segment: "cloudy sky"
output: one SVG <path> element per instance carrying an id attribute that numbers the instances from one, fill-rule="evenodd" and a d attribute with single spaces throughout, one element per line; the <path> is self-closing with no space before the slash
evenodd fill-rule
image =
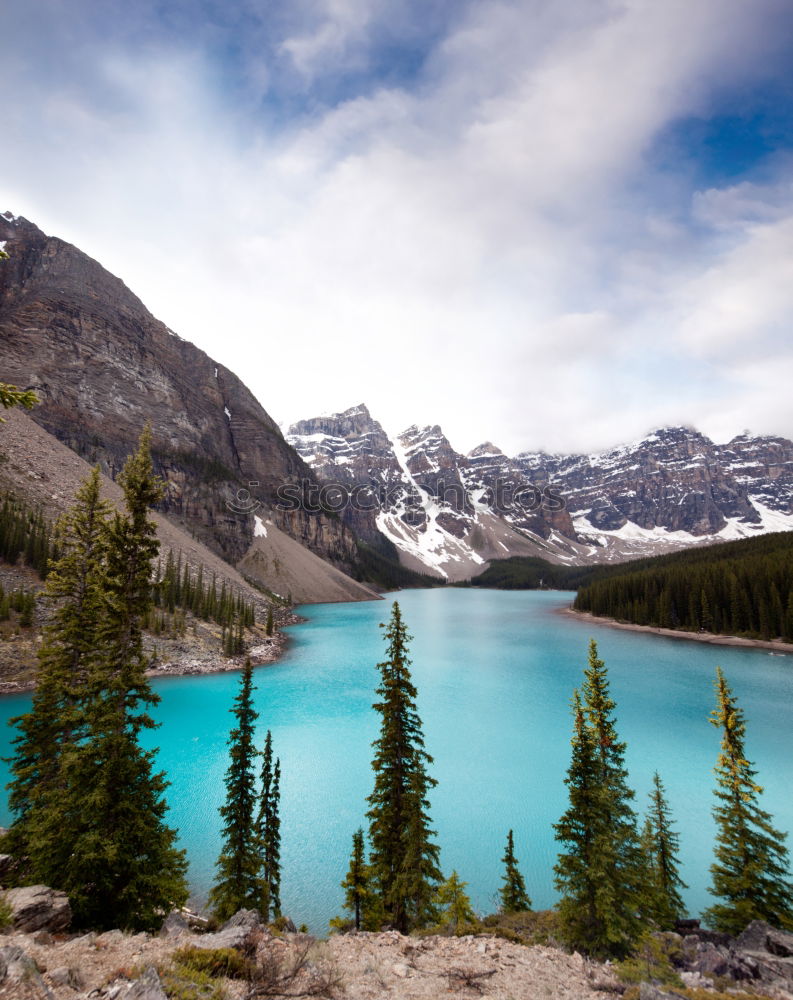
<path id="1" fill-rule="evenodd" d="M 416 423 L 440 423 L 456 448 L 465 451 L 488 438 L 510 453 L 529 448 L 575 451 L 609 446 L 663 424 L 689 423 L 723 441 L 742 430 L 793 434 L 793 7 L 785 0 L 137 0 L 4 0 L 1 6 L 0 211 L 8 209 L 75 243 L 125 280 L 159 318 L 238 373 L 282 423 L 364 402 L 392 433 Z"/>

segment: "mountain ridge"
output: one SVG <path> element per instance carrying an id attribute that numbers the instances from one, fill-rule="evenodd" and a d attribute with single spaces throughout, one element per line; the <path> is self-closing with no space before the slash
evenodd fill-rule
<path id="1" fill-rule="evenodd" d="M 277 502 L 278 491 L 287 483 L 299 492 L 318 486 L 315 474 L 285 440 L 277 424 L 235 374 L 156 319 L 125 284 L 78 248 L 45 234 L 26 218 L 0 214 L 0 237 L 10 257 L 0 262 L 0 344 L 3 380 L 35 388 L 39 401 L 29 417 L 57 440 L 114 479 L 145 423 L 151 424 L 153 462 L 166 487 L 159 511 L 234 567 L 253 549 L 274 547 L 279 531 L 309 552 L 305 555 L 281 538 L 278 557 L 269 558 L 265 575 L 261 558 L 250 568 L 258 583 L 274 591 L 295 576 L 283 573 L 286 554 L 307 568 L 308 580 L 325 577 L 330 587 L 293 587 L 305 600 L 369 599 L 377 595 L 348 576 L 359 567 L 358 540 L 337 516 L 301 503 L 288 508 Z M 271 541 L 265 544 L 255 533 L 256 512 L 272 521 Z M 329 564 L 327 574 L 308 558 L 308 553 Z"/>
<path id="2" fill-rule="evenodd" d="M 376 526 L 394 542 L 403 561 L 454 581 L 476 575 L 490 559 L 526 555 L 572 565 L 622 560 L 769 531 L 793 529 L 793 442 L 775 435 L 738 435 L 725 444 L 716 444 L 694 428 L 682 426 L 660 428 L 635 441 L 596 453 L 564 455 L 524 451 L 511 458 L 489 439 L 464 454 L 455 451 L 438 425 L 412 426 L 390 440 L 363 403 L 343 412 L 292 424 L 285 436 L 321 478 L 350 488 L 358 482 L 378 487 L 382 468 L 391 469 L 391 492 L 373 513 Z M 353 511 L 345 515 L 353 526 L 361 515 Z M 347 425 L 354 414 L 355 442 Z"/>

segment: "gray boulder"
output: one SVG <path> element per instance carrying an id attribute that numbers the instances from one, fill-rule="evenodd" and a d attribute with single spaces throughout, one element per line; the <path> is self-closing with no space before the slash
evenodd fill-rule
<path id="1" fill-rule="evenodd" d="M 233 916 L 216 932 L 196 936 L 191 944 L 200 949 L 233 948 L 243 951 L 252 945 L 257 934 L 263 930 L 263 926 L 259 912 L 250 910 L 240 910 Z"/>
<path id="2" fill-rule="evenodd" d="M 10 889 L 5 892 L 5 897 L 13 912 L 13 926 L 16 930 L 26 933 L 31 933 L 42 930 L 56 933 L 66 930 L 70 923 L 72 915 L 68 898 L 65 893 L 40 885 Z"/>
<path id="3" fill-rule="evenodd" d="M 61 987 L 66 986 L 76 991 L 84 989 L 86 984 L 82 974 L 78 968 L 64 966 L 49 970 L 47 974 L 51 983 L 57 987 Z"/>
<path id="4" fill-rule="evenodd" d="M 45 984 L 35 961 L 18 946 L 0 947 L 0 998 L 12 1000 L 54 1000 L 52 993 Z"/>
<path id="5" fill-rule="evenodd" d="M 766 952 L 782 958 L 793 958 L 793 934 L 774 928 L 766 922 L 756 920 L 751 922 L 735 940 L 735 947 L 742 951 L 754 953 L 761 953 Z"/>
<path id="6" fill-rule="evenodd" d="M 680 1000 L 680 997 L 666 992 L 651 984 L 646 982 L 641 982 L 639 990 L 639 1000 Z"/>
<path id="7" fill-rule="evenodd" d="M 158 973 L 154 967 L 148 967 L 140 978 L 132 984 L 126 992 L 120 995 L 125 1000 L 168 1000 L 160 981 Z"/>
<path id="8" fill-rule="evenodd" d="M 182 913 L 177 910 L 173 910 L 166 918 L 160 930 L 160 936 L 165 937 L 176 937 L 188 933 L 190 929 L 188 922 Z"/>

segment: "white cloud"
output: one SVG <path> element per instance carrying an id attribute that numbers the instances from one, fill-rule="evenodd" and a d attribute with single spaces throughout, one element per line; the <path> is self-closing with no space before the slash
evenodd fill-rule
<path id="1" fill-rule="evenodd" d="M 105 89 L 101 99 L 88 97 L 85 87 L 52 89 L 27 77 L 23 93 L 6 77 L 3 88 L 22 97 L 3 106 L 4 164 L 14 202 L 4 205 L 80 245 L 125 280 L 161 319 L 241 374 L 274 417 L 287 422 L 364 400 L 393 432 L 412 422 L 440 423 L 462 451 L 489 437 L 508 451 L 543 443 L 555 449 L 593 448 L 641 433 L 656 423 L 737 419 L 735 431 L 773 415 L 781 432 L 793 433 L 790 404 L 764 401 L 754 374 L 743 379 L 735 351 L 719 363 L 720 340 L 744 349 L 748 336 L 775 338 L 792 313 L 789 190 L 782 181 L 703 192 L 693 199 L 654 174 L 645 157 L 659 130 L 678 115 L 706 112 L 715 88 L 750 75 L 761 62 L 771 0 L 748 7 L 737 0 L 542 3 L 475 3 L 465 10 L 410 87 L 381 85 L 325 111 L 313 104 L 277 129 L 220 96 L 215 72 L 201 51 L 183 48 L 97 49 L 93 71 Z M 372 39 L 394 13 L 394 5 L 350 0 L 301 5 L 299 24 L 280 44 L 309 83 L 338 64 L 368 66 Z M 277 68 L 263 57 L 258 73 L 267 82 Z M 782 384 L 773 367 L 762 375 Z"/>

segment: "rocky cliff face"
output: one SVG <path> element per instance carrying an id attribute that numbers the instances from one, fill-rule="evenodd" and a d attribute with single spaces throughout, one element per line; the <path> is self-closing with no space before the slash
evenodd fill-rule
<path id="1" fill-rule="evenodd" d="M 316 482 L 316 476 L 284 439 L 276 424 L 237 376 L 156 320 L 124 284 L 77 248 L 41 232 L 33 223 L 7 214 L 0 217 L 0 241 L 5 241 L 11 259 L 0 262 L 0 341 L 3 380 L 23 386 L 35 386 L 41 401 L 31 414 L 38 423 L 82 456 L 115 477 L 146 421 L 152 424 L 154 460 L 168 487 L 161 509 L 225 558 L 235 562 L 249 549 L 253 536 L 252 506 L 258 499 L 280 528 L 319 555 L 345 568 L 356 559 L 356 539 L 339 518 L 301 509 L 282 511 L 273 505 L 275 491 L 285 482 L 299 489 Z M 242 488 L 249 491 L 251 499 L 237 495 Z"/>
<path id="2" fill-rule="evenodd" d="M 527 452 L 512 458 L 488 441 L 463 456 L 454 450 L 439 427 L 411 427 L 391 441 L 363 405 L 341 414 L 301 422 L 291 427 L 288 438 L 309 464 L 327 482 L 388 484 L 371 522 L 394 542 L 406 564 L 457 580 L 479 572 L 487 560 L 515 555 L 533 555 L 568 563 L 615 561 L 702 543 L 750 536 L 759 532 L 793 529 L 793 443 L 782 438 L 741 436 L 720 446 L 693 429 L 666 427 L 637 442 L 599 454 L 566 456 Z"/>
<path id="3" fill-rule="evenodd" d="M 515 461 L 535 483 L 555 482 L 566 500 L 579 537 L 640 530 L 646 533 L 688 535 L 694 539 L 715 536 L 727 538 L 742 537 L 764 530 L 783 530 L 793 525 L 787 518 L 793 513 L 793 443 L 781 438 L 759 438 L 739 437 L 725 445 L 718 445 L 697 431 L 687 428 L 663 428 L 639 441 L 599 455 L 576 456 L 520 455 Z"/>
<path id="4" fill-rule="evenodd" d="M 359 502 L 349 502 L 340 515 L 366 538 L 385 537 L 398 551 L 401 561 L 412 569 L 453 580 L 464 579 L 481 571 L 489 560 L 517 554 L 573 559 L 581 556 L 570 517 L 560 504 L 553 505 L 495 446 L 486 445 L 465 457 L 454 450 L 439 426 L 412 426 L 391 440 L 363 404 L 340 413 L 301 421 L 290 428 L 286 438 L 325 482 L 343 487 L 349 497 L 354 490 Z"/>

